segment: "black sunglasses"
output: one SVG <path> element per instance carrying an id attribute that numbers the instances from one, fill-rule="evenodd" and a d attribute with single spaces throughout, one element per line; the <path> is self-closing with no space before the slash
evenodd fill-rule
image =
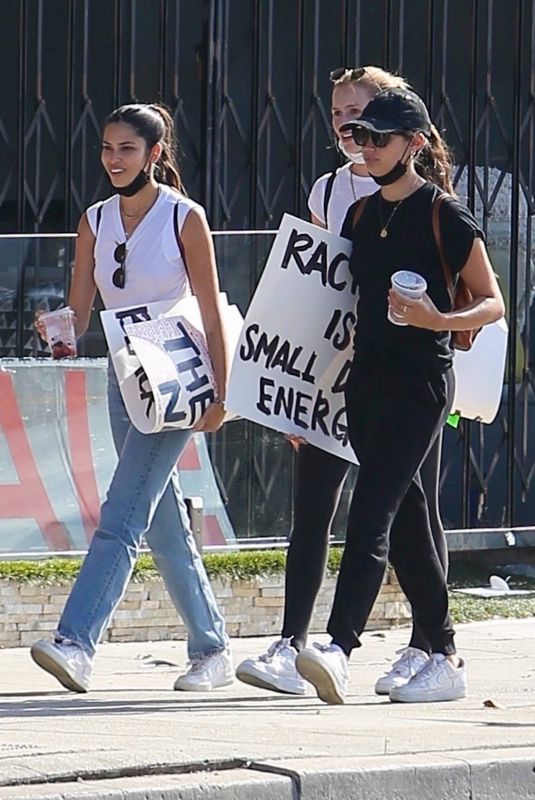
<path id="1" fill-rule="evenodd" d="M 339 68 L 332 70 L 329 75 L 330 81 L 334 83 L 347 74 L 348 74 L 348 80 L 352 81 L 354 80 L 358 80 L 363 77 L 366 73 L 366 69 L 363 67 L 353 68 L 339 67 Z"/>
<path id="2" fill-rule="evenodd" d="M 114 272 L 112 276 L 112 282 L 115 287 L 120 289 L 124 288 L 126 274 L 125 270 L 126 250 L 126 242 L 118 244 L 113 255 L 116 262 L 120 265 Z"/>
<path id="3" fill-rule="evenodd" d="M 382 132 L 371 130 L 361 126 L 356 126 L 352 128 L 352 136 L 355 143 L 361 147 L 365 146 L 370 139 L 374 147 L 381 148 L 387 147 L 394 135 L 405 135 L 406 131 L 400 131 Z"/>

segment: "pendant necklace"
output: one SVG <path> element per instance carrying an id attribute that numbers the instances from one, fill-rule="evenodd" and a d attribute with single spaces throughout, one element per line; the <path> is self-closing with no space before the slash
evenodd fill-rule
<path id="1" fill-rule="evenodd" d="M 378 206 L 381 229 L 379 234 L 382 239 L 387 238 L 388 234 L 388 229 L 391 222 L 396 212 L 401 204 L 405 198 L 403 198 L 397 201 L 386 222 L 385 223 L 383 219 L 382 208 L 382 197 L 380 197 Z"/>

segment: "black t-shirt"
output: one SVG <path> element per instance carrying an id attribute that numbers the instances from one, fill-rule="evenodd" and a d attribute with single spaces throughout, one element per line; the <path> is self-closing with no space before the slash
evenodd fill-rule
<path id="1" fill-rule="evenodd" d="M 400 203 L 390 220 L 387 237 L 381 239 L 380 232 L 397 204 L 383 200 L 380 190 L 368 198 L 359 221 L 353 230 L 354 204 L 348 211 L 340 234 L 353 242 L 353 249 L 348 266 L 359 288 L 355 342 L 357 354 L 379 354 L 405 360 L 415 360 L 447 366 L 453 362 L 449 331 L 435 332 L 412 326 L 397 326 L 387 321 L 388 299 L 391 275 L 398 270 L 411 270 L 423 276 L 428 284 L 427 293 L 440 311 L 447 312 L 452 308 L 432 227 L 432 214 L 433 202 L 441 190 L 433 184 L 427 183 Z M 475 238 L 484 236 L 468 208 L 449 196 L 441 205 L 439 218 L 442 239 L 447 261 L 455 279 L 466 263 Z"/>

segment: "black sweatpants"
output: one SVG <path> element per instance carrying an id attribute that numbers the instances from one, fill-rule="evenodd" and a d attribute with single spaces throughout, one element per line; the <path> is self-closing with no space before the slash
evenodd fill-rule
<path id="1" fill-rule="evenodd" d="M 334 641 L 348 653 L 356 647 L 380 588 L 388 558 L 394 567 L 401 585 L 411 605 L 414 619 L 433 652 L 454 653 L 453 632 L 449 616 L 446 577 L 432 535 L 427 504 L 422 487 L 420 468 L 442 429 L 453 398 L 454 380 L 452 370 L 414 364 L 404 364 L 376 357 L 368 359 L 360 357 L 354 362 L 346 390 L 349 437 L 361 464 L 349 512 L 347 537 L 331 614 L 327 629 Z"/>
<path id="2" fill-rule="evenodd" d="M 305 647 L 314 605 L 323 580 L 328 553 L 330 531 L 350 463 L 312 445 L 302 445 L 297 454 L 296 480 L 294 496 L 294 519 L 286 563 L 284 616 L 282 636 L 291 639 L 294 647 L 299 650 Z M 426 497 L 431 529 L 435 547 L 445 575 L 448 569 L 448 551 L 439 509 L 439 483 L 442 437 L 442 430 L 433 443 L 420 469 L 423 490 Z M 429 643 L 413 617 L 412 635 L 409 644 L 425 651 L 430 649 Z"/>

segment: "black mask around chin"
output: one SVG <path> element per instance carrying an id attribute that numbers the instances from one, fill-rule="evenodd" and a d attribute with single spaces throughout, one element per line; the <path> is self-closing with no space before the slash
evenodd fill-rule
<path id="1" fill-rule="evenodd" d="M 408 161 L 404 162 L 401 160 L 405 157 L 407 150 L 410 146 L 411 142 L 409 141 L 406 148 L 401 157 L 390 171 L 383 175 L 377 176 L 370 172 L 369 174 L 379 186 L 387 186 L 394 183 L 407 173 Z"/>
<path id="2" fill-rule="evenodd" d="M 369 174 L 378 185 L 385 186 L 393 184 L 407 172 L 407 164 L 398 160 L 392 169 L 384 175 L 378 176 L 369 171 Z"/>
<path id="3" fill-rule="evenodd" d="M 143 168 L 138 174 L 131 182 L 131 183 L 123 187 L 117 187 L 112 185 L 115 193 L 121 196 L 128 197 L 132 197 L 144 188 L 150 180 L 149 175 Z"/>

